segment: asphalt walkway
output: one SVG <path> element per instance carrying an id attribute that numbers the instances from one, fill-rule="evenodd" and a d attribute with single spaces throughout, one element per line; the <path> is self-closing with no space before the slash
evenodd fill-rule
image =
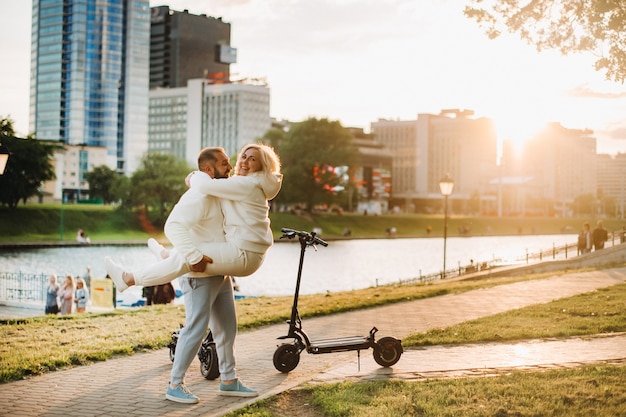
<path id="1" fill-rule="evenodd" d="M 200 399 L 199 404 L 185 405 L 167 401 L 164 396 L 171 366 L 167 349 L 150 352 L 55 372 L 3 385 L 0 391 L 0 416 L 220 416 L 258 400 L 306 383 L 332 382 L 345 380 L 388 379 L 420 380 L 426 378 L 497 374 L 515 368 L 545 368 L 602 362 L 623 364 L 626 360 L 626 334 L 501 344 L 481 344 L 446 347 L 438 346 L 406 351 L 394 368 L 382 368 L 375 364 L 370 350 L 362 351 L 359 359 L 356 352 L 310 355 L 303 353 L 298 367 L 287 375 L 274 370 L 272 357 L 280 336 L 286 334 L 287 323 L 239 334 L 237 341 L 238 373 L 245 383 L 259 390 L 260 396 L 252 399 L 218 396 L 218 381 L 208 381 L 200 375 L 199 363 L 195 360 L 187 377 L 187 385 Z M 303 320 L 304 329 L 313 339 L 359 335 L 366 335 L 373 325 L 379 329 L 377 339 L 386 336 L 401 338 L 436 327 L 444 327 L 468 320 L 534 304 L 542 303 L 626 282 L 626 267 L 588 272 L 581 272 L 427 299 L 396 304 L 367 310 Z"/>

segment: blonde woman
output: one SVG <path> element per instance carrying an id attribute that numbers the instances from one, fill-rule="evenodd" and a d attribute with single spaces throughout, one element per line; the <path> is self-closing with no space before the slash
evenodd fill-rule
<path id="1" fill-rule="evenodd" d="M 151 249 L 165 259 L 135 272 L 128 272 L 109 258 L 105 258 L 106 270 L 114 281 L 118 290 L 122 291 L 133 285 L 151 286 L 163 284 L 189 272 L 206 272 L 206 276 L 224 275 L 245 276 L 252 274 L 262 265 L 266 251 L 273 245 L 273 236 L 270 228 L 269 211 L 269 201 L 276 197 L 282 185 L 282 175 L 280 171 L 280 159 L 271 147 L 261 144 L 249 144 L 244 147 L 238 156 L 235 171 L 235 176 L 222 179 L 211 178 L 204 170 L 199 160 L 199 171 L 195 171 L 189 178 L 190 191 L 218 198 L 224 215 L 225 242 L 214 242 L 204 244 L 199 248 L 185 242 L 185 234 L 188 227 L 184 213 L 177 213 L 175 208 L 165 224 L 165 233 L 172 242 L 179 242 L 177 249 L 169 253 L 154 240 L 148 241 Z"/>
<path id="2" fill-rule="evenodd" d="M 61 301 L 61 309 L 60 311 L 61 315 L 69 315 L 73 313 L 74 301 L 74 296 L 76 288 L 75 281 L 74 277 L 71 275 L 67 275 L 61 288 L 59 292 L 59 296 Z"/>
<path id="3" fill-rule="evenodd" d="M 86 312 L 86 307 L 89 300 L 89 294 L 85 280 L 81 277 L 76 278 L 76 288 L 74 296 L 74 301 L 76 304 L 76 312 L 81 313 Z"/>
<path id="4" fill-rule="evenodd" d="M 50 314 L 55 315 L 59 313 L 59 308 L 58 297 L 61 286 L 57 282 L 57 278 L 56 274 L 51 274 L 49 278 L 49 284 L 46 290 L 46 299 L 45 314 Z"/>

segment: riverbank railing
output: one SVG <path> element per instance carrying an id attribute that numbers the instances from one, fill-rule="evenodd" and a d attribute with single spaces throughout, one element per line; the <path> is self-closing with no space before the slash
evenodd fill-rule
<path id="1" fill-rule="evenodd" d="M 0 301 L 44 305 L 46 296 L 45 292 L 46 286 L 49 280 L 49 275 L 43 274 L 27 274 L 20 272 L 0 272 Z"/>
<path id="2" fill-rule="evenodd" d="M 445 279 L 450 279 L 480 271 L 487 270 L 498 266 L 511 265 L 518 265 L 536 263 L 553 260 L 564 260 L 581 255 L 576 242 L 563 245 L 559 246 L 553 244 L 553 248 L 532 252 L 526 250 L 525 254 L 517 257 L 512 260 L 494 259 L 482 261 L 463 266 L 459 263 L 457 267 L 448 269 L 444 272 L 440 272 L 423 275 L 420 273 L 418 277 L 400 280 L 400 284 L 427 283 Z M 604 247 L 607 248 L 624 243 L 626 243 L 626 237 L 623 231 L 619 231 L 610 234 L 608 239 Z"/>

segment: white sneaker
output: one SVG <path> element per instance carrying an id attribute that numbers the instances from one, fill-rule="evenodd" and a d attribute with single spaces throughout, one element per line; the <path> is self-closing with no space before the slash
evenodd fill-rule
<path id="1" fill-rule="evenodd" d="M 157 240 L 153 238 L 149 238 L 147 244 L 150 250 L 158 261 L 164 259 L 162 255 L 162 253 L 165 249 Z"/>
<path id="2" fill-rule="evenodd" d="M 114 262 L 109 256 L 104 258 L 105 262 L 105 269 L 115 284 L 117 291 L 121 292 L 125 291 L 129 286 L 124 282 L 123 278 L 123 274 L 124 270 L 123 270 L 122 266 Z"/>

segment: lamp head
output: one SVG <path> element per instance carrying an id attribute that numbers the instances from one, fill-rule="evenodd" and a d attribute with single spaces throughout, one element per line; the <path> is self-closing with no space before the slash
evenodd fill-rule
<path id="1" fill-rule="evenodd" d="M 454 182 L 448 173 L 443 179 L 441 179 L 439 183 L 441 194 L 445 196 L 449 196 L 452 193 L 454 185 Z"/>

